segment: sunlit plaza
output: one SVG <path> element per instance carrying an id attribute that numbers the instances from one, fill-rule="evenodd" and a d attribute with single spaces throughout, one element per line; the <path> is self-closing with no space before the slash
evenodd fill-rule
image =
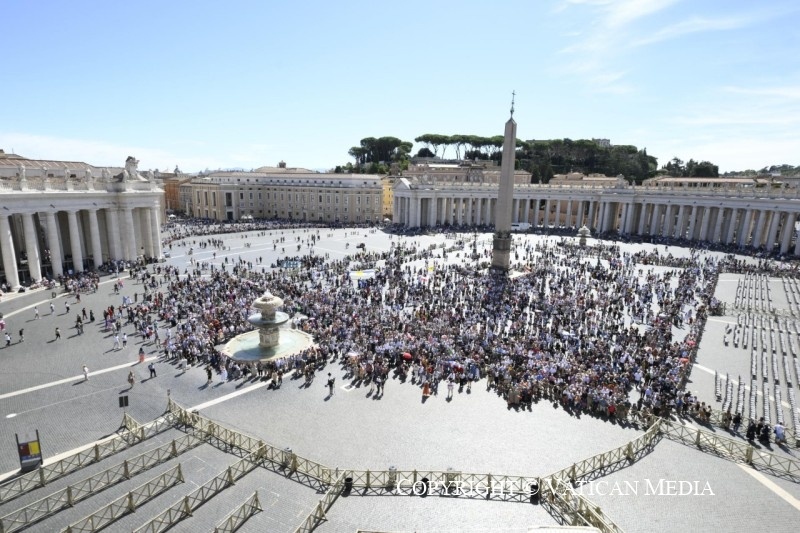
<path id="1" fill-rule="evenodd" d="M 175 521 L 178 532 L 217 528 L 232 513 L 245 517 L 241 531 L 526 531 L 537 526 L 576 525 L 627 531 L 739 531 L 759 527 L 767 515 L 775 530 L 790 530 L 796 522 L 800 494 L 796 456 L 796 405 L 789 403 L 796 387 L 796 288 L 793 278 L 733 273 L 719 275 L 714 296 L 722 314 L 708 317 L 684 388 L 714 409 L 709 424 L 690 414 L 666 413 L 661 427 L 649 413 L 616 416 L 566 407 L 560 396 L 545 387 L 528 403 L 487 380 L 487 367 L 481 365 L 478 378 L 448 391 L 446 378 L 429 397 L 410 364 L 405 380 L 391 367 L 382 394 L 350 364 L 350 352 L 369 352 L 369 346 L 353 346 L 317 370 L 311 383 L 288 368 L 278 388 L 270 376 L 222 379 L 216 371 L 209 384 L 205 364 L 165 358 L 161 346 L 146 342 L 126 323 L 127 347 L 117 349 L 101 318 L 103 308 L 144 301 L 145 285 L 124 273 L 101 276 L 98 291 L 67 295 L 62 288 L 4 296 L 0 309 L 13 343 L 0 351 L 3 450 L 0 460 L 5 481 L 0 488 L 0 513 L 4 530 L 90 530 L 113 514 L 110 530 L 158 530 Z M 314 288 L 336 264 L 353 291 L 380 273 L 393 253 L 404 249 L 401 277 L 417 297 L 399 307 L 372 295 L 368 306 L 384 306 L 385 321 L 409 323 L 409 339 L 422 310 L 437 314 L 436 300 L 445 298 L 436 277 L 467 286 L 487 282 L 469 272 L 485 270 L 491 257 L 492 234 L 479 232 L 400 235 L 373 228 L 320 228 L 259 229 L 173 240 L 164 232 L 166 261 L 147 267 L 159 279 L 156 268 L 176 267 L 182 280 L 198 269 L 202 280 L 222 271 L 256 279 L 272 272 L 322 295 L 335 293 L 333 287 Z M 660 245 L 589 240 L 582 249 L 573 235 L 514 234 L 510 283 L 530 283 L 537 265 L 551 265 L 555 274 L 587 279 L 587 268 L 629 275 L 624 283 L 677 295 L 680 273 L 704 262 L 723 260 L 725 253 Z M 720 426 L 719 415 L 729 406 L 747 418 L 766 416 L 787 426 L 787 443 L 747 442 L 744 423 L 738 435 Z M 545 331 L 566 348 L 571 335 L 593 343 L 603 332 L 562 330 L 526 312 L 522 331 L 505 324 L 482 325 L 481 335 L 537 335 Z M 45 468 L 56 463 L 62 471 L 40 486 L 41 477 L 20 476 L 15 439 L 38 431 Z M 646 308 L 625 307 L 619 323 L 645 333 L 657 323 L 661 307 L 654 296 Z M 676 343 L 695 333 L 688 321 L 662 325 Z M 97 317 L 78 335 L 75 318 L 85 308 Z M 298 269 L 294 260 L 309 253 L 321 260 L 315 267 Z M 548 492 L 544 484 L 557 472 L 566 486 Z M 302 327 L 304 316 L 285 309 L 294 319 L 283 328 Z M 587 284 L 585 291 L 609 297 L 603 286 Z M 483 304 L 469 301 L 459 322 Z M 644 394 L 634 388 L 627 396 L 634 405 Z M 741 257 L 743 268 L 757 266 L 758 259 Z M 751 445 L 751 465 L 738 453 Z M 530 499 L 531 484 L 539 485 L 541 497 Z M 403 366 L 402 348 L 393 347 L 398 365 Z M 695 280 L 699 289 L 713 280 L 702 276 Z M 328 371 L 336 379 L 332 394 L 327 385 Z M 284 298 L 275 284 L 263 287 Z M 102 442 L 117 442 L 111 454 Z M 603 328 L 604 317 L 588 323 Z M 165 291 L 165 283 L 146 292 Z M 31 478 L 24 491 L 19 480 Z M 132 369 L 135 383 L 125 381 Z"/>

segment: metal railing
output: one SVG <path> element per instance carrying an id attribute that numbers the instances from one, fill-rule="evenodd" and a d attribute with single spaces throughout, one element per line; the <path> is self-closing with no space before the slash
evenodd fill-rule
<path id="1" fill-rule="evenodd" d="M 238 461 L 194 491 L 187 495 L 145 524 L 135 530 L 134 533 L 159 533 L 167 530 L 188 516 L 191 516 L 193 512 L 223 490 L 231 486 L 239 479 L 254 469 L 261 460 L 260 451 L 257 451 Z"/>
<path id="2" fill-rule="evenodd" d="M 343 491 L 345 486 L 345 480 L 348 476 L 348 472 L 343 472 L 330 486 L 328 490 L 320 500 L 312 511 L 305 519 L 301 525 L 296 528 L 295 533 L 312 533 L 322 521 L 327 519 L 326 514 Z"/>
<path id="3" fill-rule="evenodd" d="M 562 523 L 574 526 L 591 526 L 604 533 L 624 533 L 622 529 L 603 513 L 600 507 L 592 503 L 585 497 L 577 493 L 567 481 L 551 478 L 547 478 L 540 487 L 542 504 L 552 516 Z"/>
<path id="4" fill-rule="evenodd" d="M 762 451 L 745 442 L 718 435 L 709 431 L 663 419 L 659 423 L 659 431 L 668 438 L 727 459 L 748 464 L 759 470 L 781 477 L 788 477 L 796 482 L 800 482 L 800 461 L 792 458 Z"/>
<path id="5" fill-rule="evenodd" d="M 126 429 L 119 434 L 107 440 L 99 442 L 93 446 L 50 464 L 46 465 L 12 480 L 0 487 L 0 503 L 5 503 L 33 490 L 44 486 L 48 483 L 78 470 L 83 467 L 100 461 L 144 440 L 173 427 L 175 418 L 170 414 L 166 414 L 144 425 L 137 424 L 133 429 Z M 122 425 L 135 423 L 132 418 L 125 416 Z"/>
<path id="6" fill-rule="evenodd" d="M 170 399 L 167 410 L 175 416 L 177 422 L 200 432 L 212 445 L 216 443 L 219 447 L 237 448 L 249 454 L 259 452 L 263 464 L 269 464 L 275 469 L 283 471 L 288 475 L 298 474 L 306 476 L 323 485 L 330 485 L 333 478 L 333 470 L 325 465 L 297 455 L 290 450 L 278 448 L 259 439 L 221 425 L 197 413 L 187 411 Z"/>
<path id="7" fill-rule="evenodd" d="M 593 479 L 596 474 L 605 475 L 609 469 L 619 465 L 631 464 L 644 453 L 649 452 L 661 438 L 658 419 L 656 419 L 648 429 L 640 436 L 621 446 L 577 462 L 566 468 L 545 477 L 563 480 L 567 480 L 571 483 Z"/>
<path id="8" fill-rule="evenodd" d="M 253 515 L 258 512 L 263 511 L 258 497 L 258 493 L 254 492 L 252 496 L 247 500 L 238 508 L 231 513 L 214 528 L 214 533 L 233 533 Z"/>
<path id="9" fill-rule="evenodd" d="M 68 486 L 28 505 L 4 516 L 0 517 L 0 533 L 9 533 L 20 530 L 49 516 L 67 507 L 72 507 L 77 503 L 118 483 L 129 479 L 147 470 L 176 457 L 180 454 L 197 446 L 204 442 L 192 435 L 185 435 L 162 446 L 146 452 Z"/>
<path id="10" fill-rule="evenodd" d="M 173 468 L 131 491 L 79 521 L 67 526 L 62 533 L 92 533 L 100 530 L 124 516 L 135 511 L 138 507 L 178 484 L 184 482 L 181 465 L 179 464 Z"/>

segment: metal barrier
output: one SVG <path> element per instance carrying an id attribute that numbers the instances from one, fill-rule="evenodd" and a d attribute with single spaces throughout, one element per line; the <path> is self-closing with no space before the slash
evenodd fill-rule
<path id="1" fill-rule="evenodd" d="M 75 504 L 116 484 L 173 458 L 197 446 L 203 442 L 192 435 L 186 435 L 162 446 L 146 452 L 60 490 L 0 518 L 0 533 L 9 533 L 20 530 L 49 516 L 67 507 L 71 507 Z"/>
<path id="2" fill-rule="evenodd" d="M 44 466 L 14 479 L 0 487 L 0 503 L 5 503 L 33 490 L 44 486 L 49 482 L 76 471 L 83 467 L 100 461 L 157 434 L 174 427 L 174 415 L 166 414 L 142 426 L 129 417 L 123 417 L 123 425 L 135 423 L 134 429 L 126 429 L 121 433 L 104 441 L 98 442 L 93 446 L 56 462 Z"/>
<path id="3" fill-rule="evenodd" d="M 239 479 L 254 469 L 261 460 L 260 451 L 257 451 L 238 461 L 194 491 L 189 494 L 142 526 L 136 529 L 133 533 L 159 533 L 167 530 L 191 514 L 198 508 L 220 492 L 234 484 Z"/>
<path id="4" fill-rule="evenodd" d="M 88 516 L 64 529 L 62 533 L 92 533 L 103 529 L 123 516 L 135 511 L 139 506 L 149 501 L 179 483 L 185 482 L 180 464 L 173 468 L 131 491 Z"/>
<path id="5" fill-rule="evenodd" d="M 212 445 L 214 440 L 226 446 L 240 449 L 247 453 L 259 452 L 260 456 L 264 462 L 268 463 L 290 475 L 295 474 L 301 474 L 309 477 L 324 485 L 331 485 L 333 477 L 332 469 L 320 463 L 301 457 L 286 449 L 282 449 L 266 443 L 262 440 L 222 426 L 197 413 L 189 412 L 170 399 L 167 410 L 175 416 L 177 422 L 198 431 L 207 437 Z"/>
<path id="6" fill-rule="evenodd" d="M 591 526 L 604 533 L 623 533 L 622 529 L 603 513 L 599 506 L 594 505 L 585 497 L 575 492 L 570 483 L 557 479 L 549 478 L 540 485 L 542 504 L 554 518 L 562 523 L 574 526 Z"/>
<path id="7" fill-rule="evenodd" d="M 333 504 L 343 491 L 345 486 L 345 480 L 349 477 L 349 473 L 345 471 L 333 482 L 325 494 L 317 504 L 312 512 L 308 515 L 300 526 L 295 531 L 295 533 L 312 533 L 322 521 L 327 519 L 326 514 Z"/>
<path id="8" fill-rule="evenodd" d="M 796 481 L 800 481 L 800 461 L 771 453 L 758 450 L 748 443 L 721 436 L 699 428 L 687 426 L 668 420 L 661 420 L 659 424 L 659 431 L 668 438 L 713 454 L 738 462 L 742 462 L 777 476 L 788 477 Z"/>
<path id="9" fill-rule="evenodd" d="M 616 465 L 633 463 L 642 453 L 651 450 L 660 438 L 659 421 L 657 418 L 652 425 L 640 436 L 621 446 L 606 452 L 601 453 L 576 463 L 562 470 L 545 477 L 560 480 L 567 480 L 571 483 L 593 479 L 595 474 L 604 474 L 606 470 Z"/>
<path id="10" fill-rule="evenodd" d="M 214 528 L 214 533 L 233 533 L 253 515 L 258 512 L 263 511 L 258 497 L 258 493 L 254 492 L 252 496 L 245 501 L 241 506 L 231 513 Z"/>

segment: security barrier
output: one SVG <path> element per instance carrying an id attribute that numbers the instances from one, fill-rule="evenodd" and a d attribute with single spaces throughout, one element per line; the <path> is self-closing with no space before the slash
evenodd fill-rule
<path id="1" fill-rule="evenodd" d="M 298 456 L 290 451 L 266 443 L 262 440 L 222 426 L 199 414 L 189 412 L 171 400 L 168 404 L 168 411 L 175 416 L 177 422 L 203 434 L 211 444 L 216 444 L 221 447 L 237 448 L 249 454 L 258 451 L 263 463 L 267 463 L 275 469 L 283 472 L 289 475 L 296 474 L 307 476 L 322 485 L 329 485 L 332 481 L 333 470 L 326 466 L 311 460 Z"/>
<path id="2" fill-rule="evenodd" d="M 659 431 L 668 438 L 699 449 L 734 461 L 748 464 L 759 470 L 779 476 L 792 478 L 795 482 L 800 482 L 800 461 L 787 457 L 759 450 L 745 442 L 724 437 L 702 429 L 684 425 L 668 420 L 659 420 Z"/>
<path id="3" fill-rule="evenodd" d="M 83 467 L 97 462 L 166 430 L 174 427 L 174 417 L 170 414 L 166 414 L 144 425 L 140 425 L 127 415 L 123 417 L 123 426 L 128 425 L 132 426 L 111 438 L 97 443 L 92 447 L 18 477 L 0 487 L 0 503 L 5 503 L 33 490 L 44 486 L 48 483 L 78 470 Z"/>
<path id="4" fill-rule="evenodd" d="M 258 498 L 258 493 L 256 492 L 238 508 L 231 513 L 214 528 L 214 533 L 233 533 L 251 517 L 255 513 L 262 511 L 262 507 Z"/>
<path id="5" fill-rule="evenodd" d="M 295 531 L 295 533 L 310 533 L 324 520 L 326 520 L 326 514 L 336 500 L 342 493 L 345 487 L 345 480 L 349 477 L 349 472 L 344 472 L 332 483 L 328 490 L 315 507 L 313 511 L 309 514 L 303 522 Z"/>
<path id="6" fill-rule="evenodd" d="M 544 479 L 566 480 L 570 483 L 594 479 L 594 475 L 610 473 L 606 471 L 618 465 L 626 465 L 632 463 L 644 453 L 650 452 L 660 438 L 659 423 L 657 419 L 643 434 L 624 445 L 573 464 L 569 467 L 548 476 Z"/>
<path id="7" fill-rule="evenodd" d="M 134 531 L 134 533 L 159 533 L 165 531 L 193 513 L 197 509 L 223 490 L 231 486 L 239 479 L 254 469 L 261 460 L 260 451 L 256 451 L 235 463 L 200 487 L 192 492 L 148 522 Z"/>
<path id="8" fill-rule="evenodd" d="M 146 452 L 60 490 L 0 518 L 0 533 L 10 533 L 20 530 L 49 516 L 67 507 L 71 507 L 75 504 L 116 484 L 173 458 L 186 451 L 200 445 L 202 441 L 191 435 L 186 435 L 158 448 Z"/>
<path id="9" fill-rule="evenodd" d="M 138 507 L 178 484 L 184 482 L 184 480 L 180 464 L 173 468 L 140 486 L 81 520 L 65 528 L 62 533 L 93 533 L 102 529 L 114 522 L 123 516 L 135 511 Z"/>

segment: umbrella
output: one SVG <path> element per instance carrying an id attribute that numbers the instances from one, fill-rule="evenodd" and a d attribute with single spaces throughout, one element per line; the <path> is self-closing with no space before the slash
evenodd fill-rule
<path id="1" fill-rule="evenodd" d="M 405 360 L 410 360 L 412 359 L 412 355 L 410 353 L 406 352 L 402 354 L 402 358 Z"/>

